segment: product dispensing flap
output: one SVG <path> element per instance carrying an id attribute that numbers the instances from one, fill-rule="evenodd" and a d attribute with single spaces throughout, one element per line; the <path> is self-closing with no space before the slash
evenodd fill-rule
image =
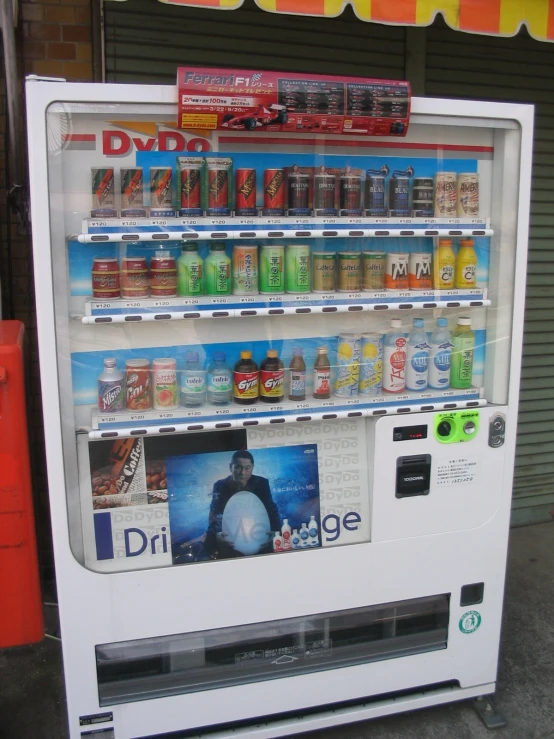
<path id="1" fill-rule="evenodd" d="M 323 75 L 290 74 L 282 72 L 186 67 L 180 67 L 177 72 L 178 102 L 178 127 L 183 129 L 268 131 L 272 132 L 344 134 L 353 134 L 365 136 L 405 136 L 408 130 L 410 110 L 410 82 Z"/>

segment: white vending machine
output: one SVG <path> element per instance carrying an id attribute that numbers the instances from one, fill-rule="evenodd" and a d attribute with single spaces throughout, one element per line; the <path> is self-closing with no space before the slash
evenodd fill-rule
<path id="1" fill-rule="evenodd" d="M 529 216 L 533 113 L 531 106 L 410 97 L 408 83 L 285 73 L 180 68 L 177 86 L 75 84 L 31 78 L 26 82 L 34 259 L 46 446 L 70 739 L 183 739 L 187 737 L 278 737 L 495 692 L 516 436 Z"/>

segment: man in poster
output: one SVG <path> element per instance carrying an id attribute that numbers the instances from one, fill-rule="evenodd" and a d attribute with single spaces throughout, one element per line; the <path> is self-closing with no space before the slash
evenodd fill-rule
<path id="1" fill-rule="evenodd" d="M 253 455 L 248 451 L 243 450 L 233 453 L 229 467 L 231 473 L 228 477 L 219 480 L 214 483 L 209 514 L 209 523 L 203 548 L 210 558 L 223 558 L 241 556 L 241 552 L 236 551 L 231 543 L 225 541 L 225 535 L 222 531 L 222 521 L 225 508 L 233 496 L 240 491 L 246 491 L 254 494 L 264 506 L 269 519 L 270 531 L 267 532 L 267 540 L 263 540 L 257 554 L 272 552 L 272 533 L 281 529 L 281 522 L 278 509 L 272 497 L 269 482 L 266 478 L 253 474 L 254 464 Z"/>

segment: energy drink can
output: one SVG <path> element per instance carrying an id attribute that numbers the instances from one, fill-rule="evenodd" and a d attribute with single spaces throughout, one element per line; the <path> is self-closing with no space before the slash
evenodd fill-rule
<path id="1" fill-rule="evenodd" d="M 287 293 L 309 293 L 311 288 L 310 249 L 310 245 L 301 245 L 293 244 L 286 247 L 285 282 Z"/>
<path id="2" fill-rule="evenodd" d="M 112 218 L 117 217 L 117 212 L 115 208 L 114 176 L 114 168 L 91 168 L 92 184 L 92 203 L 91 218 Z"/>
<path id="3" fill-rule="evenodd" d="M 335 395 L 342 397 L 352 397 L 358 395 L 359 385 L 359 378 L 361 354 L 361 338 L 359 334 L 351 333 L 341 333 L 338 338 L 337 355 L 337 373 L 334 390 Z"/>
<path id="4" fill-rule="evenodd" d="M 264 172 L 264 202 L 263 215 L 285 216 L 285 178 L 283 169 L 266 169 Z"/>
<path id="5" fill-rule="evenodd" d="M 385 290 L 405 290 L 409 288 L 408 268 L 409 264 L 408 254 L 404 253 L 386 253 Z"/>
<path id="6" fill-rule="evenodd" d="M 202 191 L 202 172 L 203 162 L 202 158 L 196 157 L 177 157 L 178 189 L 179 216 L 203 216 L 203 211 L 201 199 Z"/>
<path id="7" fill-rule="evenodd" d="M 479 213 L 479 175 L 476 173 L 459 173 L 457 179 L 457 215 L 461 217 L 477 217 Z"/>
<path id="8" fill-rule="evenodd" d="M 150 217 L 173 217 L 175 214 L 172 204 L 172 171 L 171 167 L 150 167 Z"/>
<path id="9" fill-rule="evenodd" d="M 299 216 L 311 215 L 311 210 L 309 206 L 310 175 L 306 173 L 292 172 L 288 173 L 288 215 Z"/>
<path id="10" fill-rule="evenodd" d="M 268 245 L 261 247 L 260 256 L 260 293 L 265 294 L 284 293 L 285 289 L 285 271 L 284 267 L 285 259 L 285 249 L 284 245 Z"/>
<path id="11" fill-rule="evenodd" d="M 143 168 L 123 168 L 120 170 L 121 178 L 121 217 L 146 217 L 146 211 L 144 207 L 143 192 Z"/>
<path id="12" fill-rule="evenodd" d="M 338 252 L 338 277 L 337 292 L 356 292 L 360 290 L 361 286 L 361 256 L 359 252 Z"/>
<path id="13" fill-rule="evenodd" d="M 361 354 L 359 378 L 359 395 L 379 395 L 382 389 L 383 371 L 383 335 L 375 333 L 364 333 L 361 337 Z"/>
<path id="14" fill-rule="evenodd" d="M 435 176 L 435 200 L 434 215 L 437 217 L 455 217 L 457 209 L 457 194 L 456 190 L 457 184 L 456 172 L 437 172 Z"/>
<path id="15" fill-rule="evenodd" d="M 336 287 L 336 256 L 334 252 L 313 252 L 312 257 L 312 292 L 319 293 L 334 292 Z"/>
<path id="16" fill-rule="evenodd" d="M 314 212 L 316 216 L 333 216 L 337 215 L 337 210 L 335 206 L 335 201 L 336 179 L 335 175 L 321 173 L 314 175 L 314 191 L 313 198 Z"/>
<path id="17" fill-rule="evenodd" d="M 432 264 L 432 256 L 428 253 L 411 253 L 409 256 L 409 290 L 427 290 L 432 288 L 433 283 L 431 266 Z"/>
<path id="18" fill-rule="evenodd" d="M 256 197 L 256 169 L 236 169 L 236 180 L 235 187 L 236 197 L 235 214 L 239 216 L 257 216 Z"/>
<path id="19" fill-rule="evenodd" d="M 341 176 L 339 183 L 340 205 L 340 214 L 343 216 L 362 216 L 361 201 L 361 177 L 347 172 Z"/>
<path id="20" fill-rule="evenodd" d="M 256 245 L 236 245 L 233 250 L 233 263 L 232 267 L 233 285 L 233 295 L 256 295 L 259 293 L 258 286 L 258 250 Z"/>
<path id="21" fill-rule="evenodd" d="M 367 291 L 382 291 L 384 288 L 385 262 L 385 252 L 371 251 L 362 252 L 362 290 Z"/>
<path id="22" fill-rule="evenodd" d="M 208 185 L 207 190 L 207 214 L 214 216 L 230 216 L 230 199 L 231 185 L 230 178 L 232 163 L 231 159 L 221 158 L 206 159 Z"/>

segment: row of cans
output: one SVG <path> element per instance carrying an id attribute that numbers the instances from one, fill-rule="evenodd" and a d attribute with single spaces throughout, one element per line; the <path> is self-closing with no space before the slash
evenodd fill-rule
<path id="1" fill-rule="evenodd" d="M 151 259 L 149 268 L 145 257 L 131 257 L 123 258 L 120 263 L 116 258 L 97 257 L 93 259 L 92 276 L 92 288 L 93 298 L 101 300 L 111 300 L 122 298 L 173 297 L 177 295 L 177 272 L 175 259 L 171 255 L 169 251 L 159 250 Z"/>
<path id="2" fill-rule="evenodd" d="M 339 174 L 326 172 L 324 166 L 315 174 L 295 166 L 290 169 L 265 169 L 263 173 L 263 206 L 257 202 L 257 173 L 255 168 L 235 168 L 233 181 L 233 163 L 230 157 L 177 157 L 177 177 L 178 212 L 180 216 L 230 216 L 233 210 L 236 216 L 256 216 L 260 213 L 266 216 L 351 216 L 390 217 L 476 217 L 479 213 L 479 175 L 475 173 L 436 172 L 435 177 L 413 177 L 413 167 L 394 171 L 388 180 L 388 199 L 386 199 L 388 166 L 367 170 L 364 189 L 362 176 L 348 167 Z M 177 214 L 173 202 L 173 171 L 171 167 L 151 167 L 149 171 L 150 217 L 172 217 Z M 92 168 L 92 218 L 116 218 L 114 168 Z M 143 168 L 121 169 L 121 217 L 145 217 Z"/>

